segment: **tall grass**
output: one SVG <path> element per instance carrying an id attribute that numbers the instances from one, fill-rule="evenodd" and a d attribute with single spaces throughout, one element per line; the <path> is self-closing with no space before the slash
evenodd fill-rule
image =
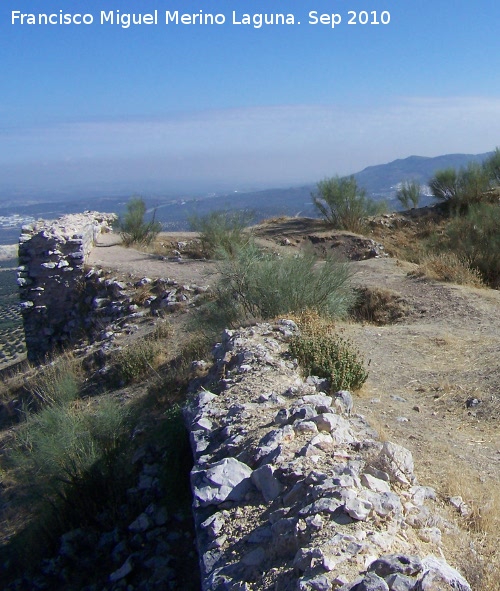
<path id="1" fill-rule="evenodd" d="M 470 583 L 473 591 L 500 591 L 500 580 L 498 576 L 500 569 L 500 492 L 497 482 L 480 477 L 468 466 L 461 465 L 449 468 L 445 475 L 443 494 L 447 497 L 461 496 L 468 509 L 463 517 L 458 511 L 454 513 L 458 527 L 461 529 L 461 535 L 449 537 L 446 542 L 452 551 L 457 554 L 460 564 L 460 568 Z"/>
<path id="2" fill-rule="evenodd" d="M 484 283 L 481 272 L 476 268 L 473 267 L 471 261 L 462 256 L 462 257 L 452 251 L 436 253 L 429 253 L 423 257 L 416 271 L 412 272 L 412 275 L 419 276 L 424 276 L 430 279 L 475 287 L 484 287 Z"/>

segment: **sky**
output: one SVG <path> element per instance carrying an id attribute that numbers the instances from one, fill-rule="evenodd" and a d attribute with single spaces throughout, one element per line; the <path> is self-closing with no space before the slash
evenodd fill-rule
<path id="1" fill-rule="evenodd" d="M 167 0 L 4 0 L 0 6 L 0 196 L 25 191 L 55 190 L 65 192 L 77 190 L 182 192 L 287 186 L 313 182 L 335 174 L 350 174 L 369 166 L 412 155 L 435 156 L 447 153 L 484 153 L 500 145 L 500 2 L 486 0 L 476 4 L 465 0 Z M 24 15 L 50 14 L 57 21 L 61 15 L 84 15 L 89 24 L 30 24 Z M 221 24 L 165 24 L 167 10 L 172 15 L 214 15 Z M 292 24 L 258 25 L 258 14 L 284 14 Z M 125 26 L 124 14 L 145 18 L 157 11 L 158 23 Z M 244 15 L 249 13 L 251 24 L 244 24 Z"/>

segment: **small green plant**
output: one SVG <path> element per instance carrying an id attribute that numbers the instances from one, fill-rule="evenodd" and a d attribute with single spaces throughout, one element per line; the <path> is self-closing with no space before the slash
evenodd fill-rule
<path id="1" fill-rule="evenodd" d="M 211 258 L 223 258 L 229 256 L 235 256 L 237 250 L 248 243 L 251 238 L 251 234 L 244 229 L 252 222 L 254 216 L 252 212 L 244 211 L 214 211 L 204 216 L 193 215 L 189 219 L 190 226 L 193 231 L 199 232 L 199 237 L 201 242 L 202 250 L 205 256 Z"/>
<path id="2" fill-rule="evenodd" d="M 420 200 L 421 190 L 421 186 L 419 182 L 415 180 L 410 180 L 402 182 L 399 188 L 396 195 L 397 200 L 400 202 L 404 209 L 417 208 Z"/>
<path id="3" fill-rule="evenodd" d="M 342 389 L 359 390 L 368 377 L 368 373 L 365 369 L 360 352 L 355 348 L 352 342 L 337 335 L 325 333 L 309 333 L 305 332 L 299 336 L 293 336 L 290 342 L 290 352 L 298 361 L 306 375 L 313 375 L 329 379 L 332 391 L 337 391 Z"/>
<path id="4" fill-rule="evenodd" d="M 153 242 L 161 230 L 161 223 L 156 221 L 154 211 L 151 221 L 145 221 L 146 207 L 144 200 L 140 197 L 132 197 L 128 202 L 126 207 L 127 211 L 123 217 L 119 217 L 117 221 L 117 227 L 124 244 L 128 246 L 135 244 L 149 245 Z"/>
<path id="5" fill-rule="evenodd" d="M 354 176 L 342 177 L 337 176 L 318 181 L 316 192 L 312 194 L 312 200 L 314 205 L 325 220 L 336 228 L 356 232 L 362 232 L 365 228 L 365 217 L 379 213 L 378 205 L 366 196 L 366 191 L 358 186 Z"/>

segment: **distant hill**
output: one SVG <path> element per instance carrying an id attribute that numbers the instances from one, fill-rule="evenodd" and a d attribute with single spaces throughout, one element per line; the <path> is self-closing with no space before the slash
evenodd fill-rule
<path id="1" fill-rule="evenodd" d="M 397 184 L 405 180 L 414 179 L 418 181 L 423 185 L 427 184 L 437 170 L 450 167 L 459 168 L 472 161 L 481 162 L 489 156 L 492 152 L 477 155 L 469 154 L 451 154 L 434 157 L 411 156 L 404 159 L 398 159 L 389 163 L 367 167 L 354 175 L 359 185 L 365 189 L 369 196 L 377 200 L 387 199 L 390 207 L 396 208 L 400 204 L 395 200 Z M 230 201 L 233 207 L 244 209 L 252 209 L 258 212 L 260 218 L 278 215 L 296 215 L 316 217 L 317 213 L 311 202 L 311 193 L 315 191 L 316 185 L 312 184 L 299 187 L 280 189 L 271 189 L 257 192 L 237 193 L 211 198 L 211 206 L 218 202 Z M 434 199 L 424 197 L 421 205 L 426 205 Z"/>
<path id="2" fill-rule="evenodd" d="M 398 159 L 387 164 L 372 166 L 368 167 L 354 175 L 358 182 L 362 186 L 373 196 L 380 195 L 386 196 L 394 191 L 394 186 L 406 179 L 414 179 L 425 185 L 437 170 L 451 167 L 458 168 L 465 166 L 472 161 L 481 162 L 487 158 L 491 153 L 478 154 L 480 155 L 464 154 L 451 154 L 434 157 L 411 156 L 404 159 Z"/>
<path id="3" fill-rule="evenodd" d="M 149 210 L 156 209 L 156 219 L 162 223 L 165 230 L 185 230 L 189 228 L 189 217 L 194 214 L 203 216 L 210 211 L 224 209 L 251 210 L 255 212 L 255 223 L 269 217 L 286 216 L 319 217 L 311 201 L 311 193 L 315 191 L 316 183 L 303 186 L 262 190 L 212 194 L 203 196 L 187 195 L 143 194 Z M 425 186 L 437 170 L 449 167 L 461 167 L 472 161 L 483 161 L 490 153 L 476 155 L 470 154 L 451 154 L 434 157 L 412 156 L 385 164 L 368 167 L 354 175 L 361 187 L 365 188 L 369 196 L 375 199 L 387 201 L 390 209 L 398 209 L 399 204 L 395 198 L 397 184 L 407 179 L 415 179 Z M 38 196 L 36 201 L 28 203 L 24 200 L 8 200 L 0 198 L 0 244 L 12 244 L 17 242 L 20 226 L 11 224 L 9 216 L 16 214 L 20 216 L 30 216 L 35 218 L 52 219 L 67 213 L 81 212 L 90 209 L 108 212 L 122 213 L 131 194 L 107 197 L 83 194 L 78 199 L 64 199 L 58 195 L 51 198 Z M 426 205 L 434 201 L 430 196 L 421 200 L 421 205 Z"/>

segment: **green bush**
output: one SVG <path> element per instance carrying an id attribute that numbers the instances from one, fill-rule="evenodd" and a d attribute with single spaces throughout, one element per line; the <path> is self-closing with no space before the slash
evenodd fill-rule
<path id="1" fill-rule="evenodd" d="M 354 297 L 350 282 L 351 271 L 349 265 L 331 258 L 320 264 L 313 254 L 308 252 L 294 255 L 289 254 L 280 256 L 260 251 L 254 244 L 250 243 L 238 250 L 233 258 L 229 257 L 219 263 L 220 279 L 216 285 L 214 298 L 200 311 L 204 321 L 210 324 L 217 330 L 226 326 L 234 326 L 249 320 L 267 319 L 293 312 L 299 312 L 307 308 L 316 310 L 326 315 L 337 317 L 346 315 Z"/>
<path id="2" fill-rule="evenodd" d="M 333 392 L 344 389 L 351 390 L 358 390 L 365 383 L 369 373 L 365 370 L 360 352 L 353 346 L 352 342 L 337 335 L 325 333 L 305 333 L 291 338 L 290 345 L 290 352 L 298 361 L 306 375 L 312 375 L 329 379 L 331 384 L 331 388 Z"/>
<path id="3" fill-rule="evenodd" d="M 245 232 L 245 228 L 250 224 L 254 217 L 253 213 L 246 211 L 214 211 L 204 216 L 193 215 L 189 217 L 190 228 L 194 231 L 199 232 L 199 236 L 201 243 L 203 252 L 206 257 L 224 258 L 226 255 L 234 256 L 237 250 L 249 242 L 250 238 L 250 232 Z"/>
<path id="4" fill-rule="evenodd" d="M 146 207 L 144 200 L 139 197 L 132 197 L 127 204 L 127 212 L 123 217 L 119 217 L 116 224 L 119 232 L 124 244 L 128 246 L 135 244 L 149 245 L 153 242 L 161 230 L 161 223 L 156 221 L 154 212 L 151 221 L 145 221 Z"/>
<path id="5" fill-rule="evenodd" d="M 495 151 L 484 163 L 484 167 L 490 179 L 495 186 L 500 186 L 500 148 L 497 147 Z"/>
<path id="6" fill-rule="evenodd" d="M 81 388 L 83 384 L 83 374 L 81 364 L 70 353 L 62 355 L 44 367 L 33 377 L 27 381 L 26 385 L 34 403 L 37 405 L 50 405 L 66 403 L 73 401 L 79 396 Z"/>
<path id="7" fill-rule="evenodd" d="M 485 282 L 496 288 L 500 286 L 500 209 L 499 205 L 484 203 L 471 205 L 466 215 L 454 217 L 446 227 L 442 241 L 442 246 L 454 252 L 460 257 L 467 260 L 470 266 L 479 270 Z"/>
<path id="8" fill-rule="evenodd" d="M 397 192 L 396 197 L 403 207 L 404 209 L 417 208 L 419 203 L 421 192 L 421 186 L 419 182 L 414 180 L 410 180 L 403 182 Z"/>
<path id="9" fill-rule="evenodd" d="M 354 176 L 342 177 L 337 176 L 322 180 L 318 183 L 316 192 L 312 194 L 312 200 L 314 205 L 325 220 L 336 228 L 356 232 L 362 232 L 365 228 L 365 218 L 380 212 L 378 204 L 366 196 L 366 191 L 358 186 Z"/>
<path id="10" fill-rule="evenodd" d="M 478 163 L 474 162 L 470 162 L 466 167 L 462 167 L 458 171 L 452 168 L 444 169 L 436 172 L 434 177 L 428 182 L 432 193 L 435 198 L 447 204 L 451 210 L 462 213 L 466 212 L 468 207 L 483 200 L 484 193 L 490 188 L 490 175 L 485 167 Z"/>
<path id="11" fill-rule="evenodd" d="M 66 486 L 77 486 L 86 473 L 99 461 L 116 449 L 120 437 L 124 431 L 126 411 L 116 403 L 109 401 L 104 401 L 94 409 L 75 404 L 57 404 L 44 408 L 39 413 L 27 414 L 25 422 L 18 431 L 16 438 L 17 447 L 13 454 L 14 464 L 22 470 L 23 476 L 33 480 L 34 489 L 39 497 L 54 495 L 63 499 L 67 493 Z"/>

